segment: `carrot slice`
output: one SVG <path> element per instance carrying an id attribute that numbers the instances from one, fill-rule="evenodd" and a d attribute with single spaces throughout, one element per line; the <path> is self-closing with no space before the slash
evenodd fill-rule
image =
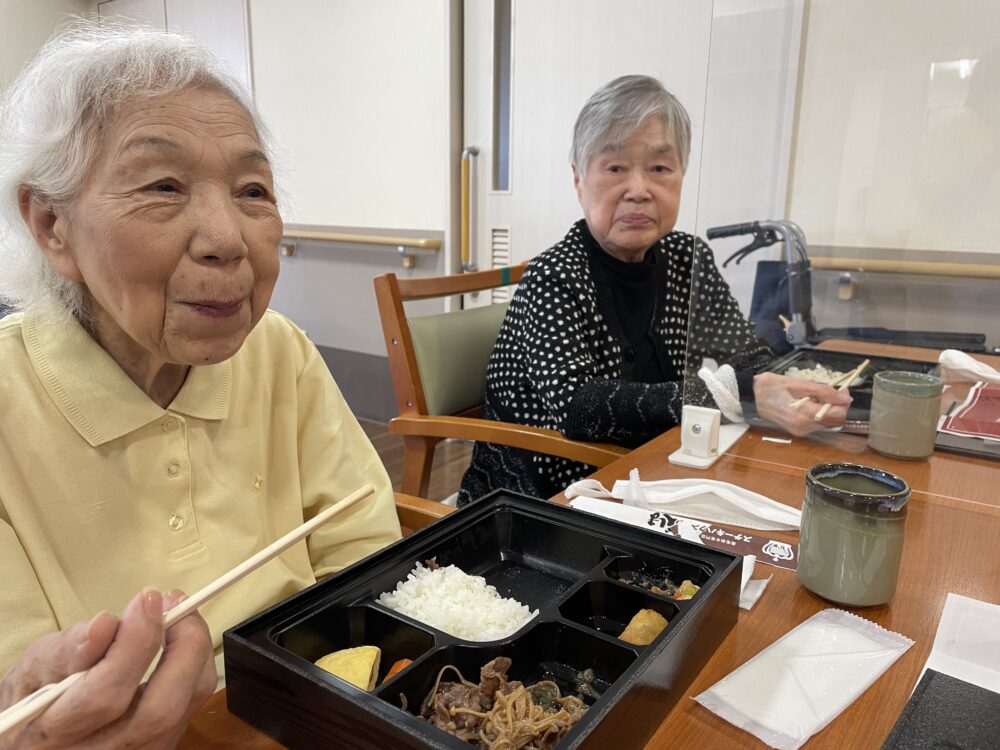
<path id="1" fill-rule="evenodd" d="M 412 663 L 412 660 L 403 658 L 394 662 L 383 681 L 383 683 L 391 678 L 396 674 L 404 669 Z"/>

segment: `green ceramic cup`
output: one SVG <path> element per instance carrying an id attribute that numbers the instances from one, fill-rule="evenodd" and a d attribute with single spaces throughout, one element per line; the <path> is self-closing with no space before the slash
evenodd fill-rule
<path id="1" fill-rule="evenodd" d="M 806 494 L 803 502 L 797 572 L 800 582 L 807 588 L 825 599 L 849 606 L 870 606 L 888 603 L 894 594 L 901 560 L 910 487 L 901 477 L 872 467 L 848 463 L 825 463 L 812 466 L 806 474 Z"/>
<path id="2" fill-rule="evenodd" d="M 869 436 L 869 446 L 880 453 L 896 458 L 911 459 L 925 458 L 932 454 L 936 437 L 943 383 L 940 378 L 927 374 L 901 371 L 885 371 L 875 373 L 870 413 Z"/>

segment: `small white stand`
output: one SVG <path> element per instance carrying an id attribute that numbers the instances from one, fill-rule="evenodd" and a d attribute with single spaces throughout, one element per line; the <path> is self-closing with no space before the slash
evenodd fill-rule
<path id="1" fill-rule="evenodd" d="M 749 425 L 742 423 L 720 425 L 721 415 L 718 409 L 685 405 L 682 412 L 681 435 L 681 447 L 668 457 L 669 463 L 687 467 L 705 469 L 713 465 L 748 429 Z"/>

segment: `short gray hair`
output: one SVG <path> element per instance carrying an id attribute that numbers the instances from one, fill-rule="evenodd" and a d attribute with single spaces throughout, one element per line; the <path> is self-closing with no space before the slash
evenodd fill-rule
<path id="1" fill-rule="evenodd" d="M 48 41 L 0 98 L 0 300 L 17 309 L 44 307 L 86 318 L 82 286 L 59 275 L 39 248 L 20 215 L 18 193 L 22 186 L 53 205 L 68 206 L 75 200 L 101 145 L 102 128 L 112 121 L 124 104 L 143 98 L 168 95 L 193 87 L 214 88 L 231 97 L 247 112 L 267 155 L 266 132 L 243 84 L 233 77 L 213 53 L 188 37 L 134 25 L 78 19 Z"/>
<path id="2" fill-rule="evenodd" d="M 659 117 L 673 137 L 679 154 L 682 171 L 687 171 L 691 140 L 691 127 L 689 115 L 681 103 L 655 78 L 644 75 L 626 75 L 613 80 L 596 91 L 584 105 L 575 123 L 570 157 L 581 176 L 585 174 L 589 161 L 607 145 L 623 143 L 651 117 Z"/>

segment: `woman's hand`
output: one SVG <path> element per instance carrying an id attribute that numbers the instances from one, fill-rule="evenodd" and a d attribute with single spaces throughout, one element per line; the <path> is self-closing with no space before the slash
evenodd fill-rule
<path id="1" fill-rule="evenodd" d="M 757 412 L 763 418 L 796 436 L 804 436 L 818 430 L 840 426 L 845 422 L 848 407 L 852 400 L 848 390 L 839 391 L 828 385 L 784 376 L 773 373 L 762 373 L 754 376 L 753 386 Z M 833 404 L 820 421 L 815 421 L 815 416 L 824 404 Z M 794 410 L 791 405 L 794 401 L 806 395 L 810 399 Z"/>
<path id="2" fill-rule="evenodd" d="M 184 599 L 183 594 L 175 591 L 165 596 L 148 588 L 129 603 L 120 619 L 106 612 L 95 617 L 90 623 L 79 623 L 65 630 L 42 637 L 31 646 L 0 683 L 0 709 L 8 707 L 45 684 L 57 682 L 76 671 L 90 671 L 35 719 L 0 736 L 0 749 L 43 750 L 59 748 L 109 749 L 125 747 L 158 750 L 175 747 L 191 717 L 214 692 L 216 681 L 212 642 L 207 624 L 197 612 L 185 617 L 164 631 L 161 615 Z M 163 655 L 146 685 L 140 682 L 162 645 Z"/>

